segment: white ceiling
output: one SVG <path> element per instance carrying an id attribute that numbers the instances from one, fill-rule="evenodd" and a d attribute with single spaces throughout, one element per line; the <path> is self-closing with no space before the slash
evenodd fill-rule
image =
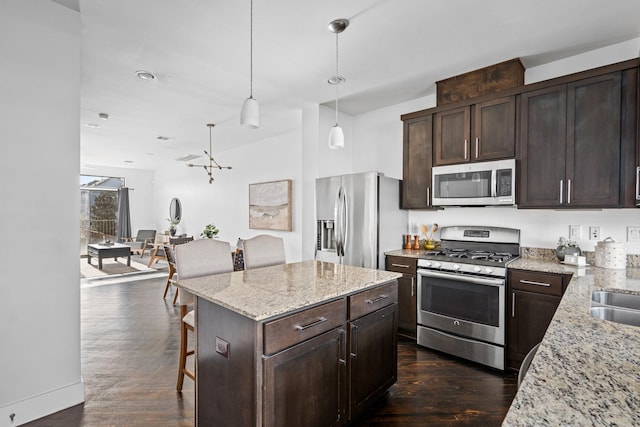
<path id="1" fill-rule="evenodd" d="M 434 93 L 436 81 L 520 56 L 526 68 L 614 43 L 640 37 L 640 0 L 341 0 L 254 0 L 254 68 L 253 93 L 261 108 L 261 128 L 255 131 L 239 127 L 239 108 L 249 94 L 250 44 L 250 0 L 80 0 L 81 28 L 81 159 L 83 164 L 155 169 L 184 154 L 200 154 L 208 148 L 209 134 L 205 123 L 214 123 L 213 153 L 300 129 L 300 108 L 314 104 L 332 103 L 336 90 L 326 82 L 335 72 L 335 36 L 326 27 L 335 18 L 349 18 L 351 26 L 339 36 L 340 72 L 347 80 L 340 88 L 340 110 L 353 115 Z M 158 79 L 146 82 L 134 76 L 137 69 L 154 72 Z M 77 0 L 57 0 L 72 9 Z M 108 122 L 97 118 L 101 112 L 110 114 Z M 100 124 L 100 129 L 86 128 L 85 123 Z M 158 136 L 173 137 L 171 141 L 159 141 Z"/>

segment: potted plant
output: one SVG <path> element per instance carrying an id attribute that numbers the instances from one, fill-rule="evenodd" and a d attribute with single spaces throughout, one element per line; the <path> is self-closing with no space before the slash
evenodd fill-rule
<path id="1" fill-rule="evenodd" d="M 219 229 L 212 223 L 206 225 L 200 236 L 201 237 L 212 238 L 216 237 L 219 232 Z"/>
<path id="2" fill-rule="evenodd" d="M 557 258 L 563 262 L 566 255 L 581 255 L 581 250 L 576 242 L 565 238 L 561 236 L 557 244 L 556 253 Z"/>
<path id="3" fill-rule="evenodd" d="M 169 228 L 170 235 L 173 236 L 176 234 L 177 228 L 177 224 L 180 222 L 177 220 L 172 220 L 168 218 L 167 219 L 170 225 Z"/>

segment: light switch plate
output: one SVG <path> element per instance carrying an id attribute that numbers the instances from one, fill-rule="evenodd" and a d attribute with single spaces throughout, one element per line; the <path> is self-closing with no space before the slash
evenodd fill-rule
<path id="1" fill-rule="evenodd" d="M 569 239 L 572 240 L 580 240 L 582 237 L 582 226 L 580 225 L 570 225 L 569 235 Z"/>
<path id="2" fill-rule="evenodd" d="M 630 242 L 636 242 L 640 241 L 640 226 L 628 226 L 627 229 L 627 241 Z"/>

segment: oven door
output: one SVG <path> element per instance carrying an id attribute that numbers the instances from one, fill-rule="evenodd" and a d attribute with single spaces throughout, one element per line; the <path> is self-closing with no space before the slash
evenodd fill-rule
<path id="1" fill-rule="evenodd" d="M 428 327 L 460 336 L 503 346 L 505 339 L 504 313 L 505 295 L 505 280 L 501 278 L 492 278 L 418 269 L 418 306 L 417 315 L 418 324 Z"/>

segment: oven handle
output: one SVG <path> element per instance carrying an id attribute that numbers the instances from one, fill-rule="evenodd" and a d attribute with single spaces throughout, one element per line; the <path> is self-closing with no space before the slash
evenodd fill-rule
<path id="1" fill-rule="evenodd" d="M 470 283 L 480 284 L 492 286 L 504 286 L 504 279 L 496 278 L 490 278 L 475 276 L 469 276 L 436 272 L 435 271 L 419 269 L 418 274 L 422 276 L 455 280 Z"/>

